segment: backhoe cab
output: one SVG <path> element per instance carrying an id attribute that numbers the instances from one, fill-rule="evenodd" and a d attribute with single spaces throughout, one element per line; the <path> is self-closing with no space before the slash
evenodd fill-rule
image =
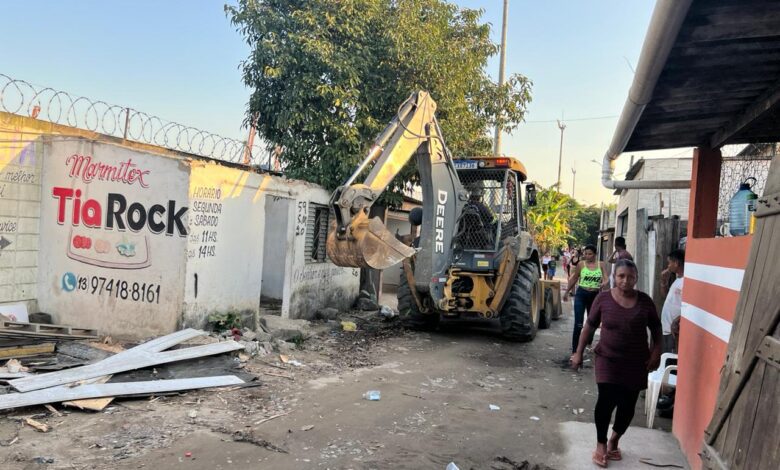
<path id="1" fill-rule="evenodd" d="M 402 105 L 396 117 L 379 136 L 368 155 L 345 184 L 336 190 L 331 199 L 334 217 L 329 226 L 327 248 L 330 259 L 339 266 L 362 267 L 384 269 L 402 262 L 403 269 L 398 294 L 398 308 L 412 327 L 424 329 L 435 328 L 441 317 L 469 317 L 498 318 L 505 338 L 528 341 L 535 336 L 537 328 L 549 326 L 554 307 L 545 305 L 539 280 L 540 274 L 539 253 L 526 226 L 521 194 L 528 173 L 522 163 L 510 157 L 475 157 L 454 160 L 446 146 L 435 116 L 436 104 L 426 92 L 416 92 Z M 422 216 L 416 211 L 413 218 L 421 226 L 419 238 L 403 237 L 404 243 L 390 233 L 378 218 L 368 219 L 369 208 L 413 155 L 416 159 L 423 196 Z M 535 187 L 530 183 L 526 188 L 527 204 L 535 204 Z M 362 184 L 353 184 L 372 162 L 376 162 Z"/>

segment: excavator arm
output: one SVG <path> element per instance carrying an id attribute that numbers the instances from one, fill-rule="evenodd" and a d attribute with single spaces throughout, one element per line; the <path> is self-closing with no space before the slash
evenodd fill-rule
<path id="1" fill-rule="evenodd" d="M 327 240 L 327 253 L 334 264 L 341 266 L 385 269 L 415 254 L 415 250 L 397 240 L 377 217 L 369 220 L 368 215 L 371 206 L 411 158 L 416 155 L 423 196 L 423 219 L 418 253 L 415 265 L 415 277 L 418 289 L 425 292 L 430 291 L 435 300 L 439 297 L 452 257 L 451 243 L 458 217 L 466 199 L 450 155 L 443 140 L 435 115 L 436 105 L 428 93 L 420 91 L 411 95 L 400 108 L 396 116 L 378 137 L 368 154 L 348 180 L 333 193 L 330 203 L 335 216 L 330 225 Z M 373 161 L 375 163 L 362 185 L 354 182 Z"/>

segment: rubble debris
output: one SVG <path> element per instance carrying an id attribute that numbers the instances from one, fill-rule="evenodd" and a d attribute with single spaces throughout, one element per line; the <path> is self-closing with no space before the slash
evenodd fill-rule
<path id="1" fill-rule="evenodd" d="M 28 321 L 31 323 L 48 324 L 52 324 L 53 322 L 51 314 L 46 313 L 42 312 L 37 312 L 28 315 Z"/>
<path id="2" fill-rule="evenodd" d="M 505 456 L 499 456 L 494 459 L 494 463 L 491 465 L 491 469 L 496 470 L 556 470 L 551 467 L 539 464 L 531 464 L 529 461 L 525 460 L 519 463 Z"/>
<path id="3" fill-rule="evenodd" d="M 11 374 L 17 374 L 22 372 L 26 372 L 29 370 L 26 366 L 25 368 L 20 361 L 16 359 L 9 359 L 6 363 L 0 370 L 0 374 L 4 373 Z"/>
<path id="4" fill-rule="evenodd" d="M 64 415 L 55 408 L 49 404 L 45 404 L 44 407 L 54 415 L 58 417 L 63 417 Z"/>
<path id="5" fill-rule="evenodd" d="M 399 314 L 398 313 L 390 307 L 385 305 L 382 305 L 379 312 L 381 316 L 387 319 L 390 319 L 395 317 Z"/>
<path id="6" fill-rule="evenodd" d="M 45 433 L 49 431 L 50 427 L 46 424 L 40 422 L 32 418 L 25 418 L 24 423 L 32 427 L 38 431 L 41 432 Z"/>
<path id="7" fill-rule="evenodd" d="M 314 428 L 316 426 L 312 425 L 307 425 L 302 427 L 301 426 L 300 430 L 306 432 L 304 431 L 308 431 Z"/>
<path id="8" fill-rule="evenodd" d="M 0 347 L 0 360 L 16 358 L 16 359 L 36 356 L 40 355 L 53 353 L 55 349 L 55 342 L 46 342 L 42 343 L 10 346 L 4 346 Z"/>
<path id="9" fill-rule="evenodd" d="M 355 308 L 362 311 L 375 311 L 380 310 L 380 307 L 376 301 L 372 299 L 368 298 L 361 297 L 357 299 L 355 304 Z"/>
<path id="10" fill-rule="evenodd" d="M 205 334 L 202 330 L 187 329 L 161 337 L 125 351 L 98 362 L 75 368 L 31 377 L 27 377 L 10 381 L 10 385 L 20 392 L 27 392 L 117 373 L 137 369 L 204 356 L 224 353 L 244 348 L 241 344 L 231 341 L 166 351 L 165 350 L 187 339 Z"/>
<path id="11" fill-rule="evenodd" d="M 317 310 L 315 313 L 315 318 L 322 320 L 336 320 L 341 312 L 337 309 L 332 307 L 328 307 Z"/>
<path id="12" fill-rule="evenodd" d="M 98 398 L 77 400 L 67 401 L 62 403 L 63 406 L 74 407 L 82 410 L 101 411 L 107 407 L 114 399 L 114 397 L 106 397 L 102 398 Z M 99 384 L 108 382 L 112 376 L 109 375 L 89 380 L 89 383 Z"/>
<path id="13" fill-rule="evenodd" d="M 216 428 L 212 430 L 218 433 L 229 435 L 236 442 L 247 442 L 267 449 L 276 452 L 287 454 L 288 451 L 271 443 L 265 439 L 255 435 L 254 430 L 242 430 L 230 431 L 225 428 Z"/>
<path id="14" fill-rule="evenodd" d="M 302 319 L 295 319 L 283 318 L 277 315 L 272 315 L 264 314 L 259 316 L 260 324 L 271 334 L 272 338 L 284 341 L 292 341 L 301 338 L 305 339 L 312 336 L 311 325 L 309 321 Z"/>
<path id="15" fill-rule="evenodd" d="M 94 329 L 75 327 L 64 325 L 56 325 L 36 323 L 29 323 L 17 321 L 0 321 L 0 337 L 13 338 L 45 338 L 49 339 L 53 338 L 72 339 L 98 339 L 98 332 Z"/>
<path id="16" fill-rule="evenodd" d="M 270 421 L 277 418 L 288 415 L 291 411 L 287 411 L 285 412 L 279 413 L 262 419 L 254 423 L 255 425 L 259 425 L 268 421 Z"/>
<path id="17" fill-rule="evenodd" d="M 233 375 L 184 379 L 159 380 L 144 382 L 110 383 L 100 384 L 84 384 L 73 387 L 63 385 L 20 393 L 11 393 L 0 396 L 0 410 L 28 406 L 91 398 L 141 395 L 145 394 L 207 388 L 244 384 L 244 381 Z"/>

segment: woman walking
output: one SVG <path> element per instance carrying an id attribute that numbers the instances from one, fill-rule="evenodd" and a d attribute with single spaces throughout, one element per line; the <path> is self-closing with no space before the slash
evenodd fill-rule
<path id="1" fill-rule="evenodd" d="M 609 460 L 622 460 L 619 441 L 628 428 L 633 417 L 639 392 L 646 388 L 648 372 L 656 369 L 660 361 L 662 340 L 661 323 L 652 299 L 646 294 L 634 289 L 637 279 L 637 267 L 631 260 L 618 260 L 615 266 L 615 287 L 598 295 L 591 308 L 576 350 L 571 357 L 571 365 L 576 371 L 581 366 L 584 348 L 597 328 L 601 327 L 600 342 L 594 347 L 596 380 L 598 388 L 598 397 L 594 412 L 597 435 L 597 445 L 592 457 L 593 463 L 606 468 Z M 614 410 L 617 409 L 611 437 L 607 440 L 608 427 Z M 647 328 L 652 336 L 652 350 L 648 348 Z"/>
<path id="2" fill-rule="evenodd" d="M 596 260 L 596 247 L 588 244 L 582 251 L 582 259 L 572 267 L 572 273 L 568 280 L 567 289 L 562 300 L 566 303 L 571 292 L 577 286 L 574 299 L 574 329 L 572 337 L 572 352 L 576 351 L 584 321 L 586 310 L 589 314 L 593 302 L 601 289 L 610 286 L 605 263 Z"/>

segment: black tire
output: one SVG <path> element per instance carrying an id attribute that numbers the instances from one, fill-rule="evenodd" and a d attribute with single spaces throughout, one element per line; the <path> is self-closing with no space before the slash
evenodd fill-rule
<path id="1" fill-rule="evenodd" d="M 533 261 L 527 260 L 520 264 L 510 289 L 509 295 L 500 313 L 499 317 L 502 333 L 505 339 L 512 341 L 527 342 L 533 340 L 539 327 L 540 311 L 538 303 L 539 278 L 538 267 Z"/>
<path id="2" fill-rule="evenodd" d="M 439 319 L 438 313 L 421 313 L 412 294 L 406 275 L 401 271 L 400 281 L 397 293 L 398 308 L 399 314 L 403 322 L 404 326 L 415 330 L 428 331 L 434 331 L 438 327 Z"/>
<path id="3" fill-rule="evenodd" d="M 552 288 L 546 286 L 544 289 L 543 299 L 544 299 L 542 312 L 540 315 L 539 329 L 546 329 L 550 327 L 554 318 L 554 299 L 553 295 Z"/>

